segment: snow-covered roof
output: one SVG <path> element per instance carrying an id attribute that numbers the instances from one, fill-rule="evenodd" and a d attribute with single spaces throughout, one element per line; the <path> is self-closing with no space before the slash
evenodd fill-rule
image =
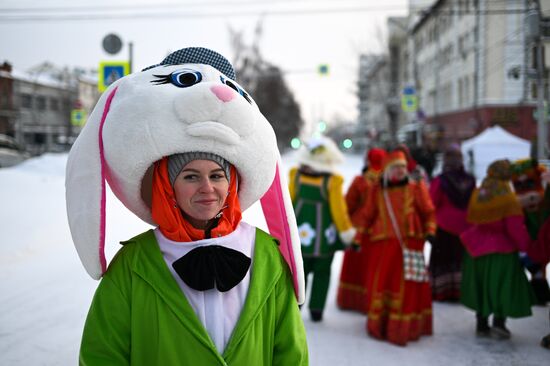
<path id="1" fill-rule="evenodd" d="M 14 68 L 11 73 L 11 77 L 14 79 L 24 81 L 30 83 L 53 87 L 58 88 L 67 88 L 67 82 L 59 80 L 52 75 L 45 72 L 43 73 L 30 73 L 18 70 Z"/>
<path id="2" fill-rule="evenodd" d="M 4 71 L 0 71 L 0 76 L 35 84 L 57 88 L 66 88 L 70 83 L 70 78 L 61 79 L 59 70 L 50 69 L 42 71 L 37 71 L 29 72 L 23 71 L 13 68 L 11 72 Z M 73 80 L 80 80 L 80 81 L 92 84 L 97 84 L 98 80 L 97 74 L 80 72 L 78 73 L 74 73 Z"/>

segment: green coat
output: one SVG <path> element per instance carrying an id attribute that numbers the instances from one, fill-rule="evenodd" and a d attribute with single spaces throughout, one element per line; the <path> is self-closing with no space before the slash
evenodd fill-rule
<path id="1" fill-rule="evenodd" d="M 242 312 L 223 354 L 219 354 L 205 329 L 187 300 L 165 263 L 152 230 L 142 233 L 124 244 L 111 263 L 96 292 L 86 321 L 80 351 L 80 365 L 95 365 L 99 366 L 118 365 L 168 366 L 175 365 L 205 366 L 224 365 L 238 366 L 299 365 L 308 365 L 308 357 L 305 331 L 295 296 L 289 271 L 272 237 L 257 228 L 250 286 Z"/>

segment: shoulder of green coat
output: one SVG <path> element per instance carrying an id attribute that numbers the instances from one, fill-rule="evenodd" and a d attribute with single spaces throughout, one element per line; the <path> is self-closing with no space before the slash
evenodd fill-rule
<path id="1" fill-rule="evenodd" d="M 276 267 L 276 272 L 270 273 L 274 276 L 280 276 L 282 278 L 287 278 L 292 282 L 292 277 L 290 269 L 279 249 L 280 244 L 279 240 L 268 233 L 258 228 L 257 227 L 256 232 L 257 239 L 256 240 L 256 244 L 262 246 L 264 251 L 265 249 L 274 259 L 272 261 Z M 279 275 L 286 274 L 284 277 Z M 279 282 L 281 282 L 279 278 Z"/>
<path id="2" fill-rule="evenodd" d="M 132 238 L 125 241 L 121 241 L 120 244 L 124 246 L 126 246 L 128 244 L 134 243 L 146 240 L 150 240 L 152 234 L 154 237 L 154 233 L 151 229 L 137 235 Z"/>
<path id="3" fill-rule="evenodd" d="M 109 264 L 107 271 L 104 276 L 109 274 L 113 275 L 115 271 L 116 272 L 121 271 L 130 267 L 138 252 L 140 252 L 142 244 L 151 240 L 155 240 L 154 234 L 153 230 L 148 230 L 128 240 L 119 242 L 122 246 L 118 251 Z"/>
<path id="4" fill-rule="evenodd" d="M 271 258 L 271 262 L 275 262 L 277 265 L 277 267 L 284 268 L 288 267 L 284 258 L 279 249 L 280 244 L 279 240 L 268 233 L 259 228 L 256 228 L 256 250 L 260 250 L 264 252 L 264 256 L 265 254 Z"/>
<path id="5" fill-rule="evenodd" d="M 256 228 L 256 245 L 263 245 L 268 247 L 267 250 L 271 252 L 276 251 L 278 252 L 278 247 L 280 244 L 279 240 L 274 237 L 260 228 Z"/>

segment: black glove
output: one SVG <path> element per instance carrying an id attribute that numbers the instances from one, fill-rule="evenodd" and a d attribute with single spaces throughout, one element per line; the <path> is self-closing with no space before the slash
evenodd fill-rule
<path id="1" fill-rule="evenodd" d="M 533 275 L 539 271 L 542 267 L 541 265 L 535 262 L 525 253 L 521 253 L 519 254 L 520 262 L 532 275 Z"/>
<path id="2" fill-rule="evenodd" d="M 435 245 L 436 241 L 436 237 L 434 235 L 430 234 L 426 236 L 426 241 L 427 241 L 433 246 Z"/>

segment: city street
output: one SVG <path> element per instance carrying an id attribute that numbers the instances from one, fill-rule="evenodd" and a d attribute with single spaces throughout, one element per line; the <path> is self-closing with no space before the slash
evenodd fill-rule
<path id="1" fill-rule="evenodd" d="M 66 154 L 47 154 L 12 168 L 0 169 L 0 219 L 3 224 L 0 259 L 0 364 L 14 366 L 40 365 L 45 366 L 76 365 L 80 338 L 86 314 L 97 283 L 90 279 L 81 265 L 71 240 L 65 213 L 64 178 Z M 370 365 L 540 365 L 549 363 L 550 352 L 539 346 L 540 337 L 550 332 L 547 307 L 534 307 L 532 317 L 509 321 L 509 327 L 513 335 L 509 342 L 474 337 L 474 314 L 459 304 L 434 303 L 434 335 L 409 344 L 405 347 L 399 347 L 372 339 L 365 334 L 365 315 L 337 310 L 335 303 L 335 293 L 342 257 L 340 252 L 333 261 L 333 275 L 324 322 L 312 323 L 305 308 L 303 316 L 307 332 L 311 366 Z M 121 205 L 113 196 L 107 196 L 107 248 L 110 257 L 118 248 L 117 242 L 128 238 L 148 228 Z M 341 168 L 348 185 L 361 166 L 361 156 L 347 156 L 347 163 Z M 245 212 L 245 221 L 263 225 L 252 212 Z M 283 157 L 287 169 L 295 163 L 291 154 Z"/>

